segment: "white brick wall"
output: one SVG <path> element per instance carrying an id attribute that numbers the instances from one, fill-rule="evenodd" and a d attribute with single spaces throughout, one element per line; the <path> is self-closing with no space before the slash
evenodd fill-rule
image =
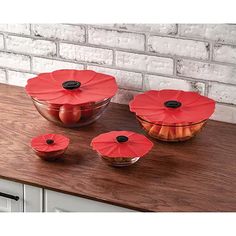
<path id="1" fill-rule="evenodd" d="M 8 68 L 23 70 L 30 70 L 30 57 L 13 53 L 7 52 L 0 52 L 0 67 L 3 68 L 5 67 Z"/>
<path id="2" fill-rule="evenodd" d="M 7 82 L 6 79 L 6 74 L 4 70 L 2 69 L 0 69 L 0 83 L 6 83 Z"/>
<path id="3" fill-rule="evenodd" d="M 145 40 L 144 35 L 140 34 L 130 33 L 120 31 L 110 30 L 106 30 L 92 27 L 88 27 L 88 42 L 92 44 L 109 46 L 112 47 L 123 48 L 137 50 L 141 50 L 143 51 L 145 47 Z"/>
<path id="4" fill-rule="evenodd" d="M 228 25 L 230 24 L 182 24 L 184 25 L 180 25 L 180 29 L 179 32 L 181 36 L 192 37 L 207 39 L 219 42 L 234 43 L 236 43 L 236 25 L 234 24 Z"/>
<path id="5" fill-rule="evenodd" d="M 209 43 L 193 40 L 178 39 L 167 37 L 154 36 L 150 36 L 148 39 L 148 50 L 151 52 L 155 52 L 160 54 L 173 55 L 180 56 L 197 58 L 202 59 L 208 59 L 209 55 Z"/>
<path id="6" fill-rule="evenodd" d="M 0 35 L 0 49 L 3 49 L 4 47 L 4 42 L 3 35 Z"/>
<path id="7" fill-rule="evenodd" d="M 141 73 L 130 72 L 126 71 L 118 70 L 107 68 L 92 66 L 88 66 L 88 69 L 94 70 L 101 73 L 109 74 L 115 77 L 118 85 L 121 88 L 135 90 L 142 90 L 142 77 Z"/>
<path id="8" fill-rule="evenodd" d="M 112 64 L 113 56 L 112 50 L 92 47 L 82 46 L 70 44 L 61 43 L 60 46 L 60 55 L 62 58 L 74 60 L 78 61 L 94 63 L 99 64 Z"/>
<path id="9" fill-rule="evenodd" d="M 211 83 L 209 87 L 209 97 L 210 97 L 219 102 L 222 102 L 236 105 L 236 91 L 235 86 L 228 85 L 224 84 L 215 83 Z"/>
<path id="10" fill-rule="evenodd" d="M 221 62 L 232 63 L 236 64 L 236 45 L 226 45 L 216 44 L 215 46 L 214 44 L 213 59 L 213 60 Z"/>
<path id="11" fill-rule="evenodd" d="M 35 74 L 19 72 L 9 70 L 8 73 L 8 84 L 12 85 L 21 86 L 25 86 L 27 84 L 27 80 L 36 76 Z"/>
<path id="12" fill-rule="evenodd" d="M 236 84 L 236 65 L 234 66 L 223 65 L 200 62 L 189 60 L 178 60 L 177 65 L 177 74 L 181 76 L 188 77 L 192 77 L 192 78 L 205 80 L 212 81 L 216 81 L 220 82 Z"/>
<path id="13" fill-rule="evenodd" d="M 82 26 L 71 25 L 59 24 L 36 24 L 32 25 L 32 32 L 35 36 L 47 38 L 62 40 L 77 42 L 85 42 L 85 28 Z"/>
<path id="14" fill-rule="evenodd" d="M 67 62 L 63 61 L 48 59 L 37 57 L 33 57 L 32 60 L 32 71 L 36 73 L 39 73 L 48 72 L 60 69 L 77 69 L 79 70 L 84 69 L 84 66 L 80 64 Z"/>
<path id="15" fill-rule="evenodd" d="M 39 73 L 52 71 L 58 69 L 92 69 L 102 73 L 110 74 L 116 77 L 119 87 L 119 91 L 112 101 L 126 104 L 132 99 L 133 95 L 148 89 L 160 89 L 171 88 L 195 91 L 213 98 L 217 101 L 216 111 L 212 118 L 228 122 L 236 123 L 236 24 L 117 24 L 99 24 L 95 25 L 73 24 L 0 24 L 0 82 L 22 86 L 26 84 L 27 79 Z"/>
<path id="16" fill-rule="evenodd" d="M 56 55 L 56 45 L 54 42 L 50 41 L 42 40 L 38 40 L 29 38 L 14 36 L 6 36 L 6 48 L 7 50 L 21 53 L 24 53 L 36 55 L 47 56 L 51 57 Z"/>
<path id="17" fill-rule="evenodd" d="M 30 24 L 0 24 L 0 31 L 13 33 L 16 34 L 30 35 Z"/>
<path id="18" fill-rule="evenodd" d="M 147 72 L 151 72 L 165 74 L 173 74 L 173 60 L 169 58 L 159 57 L 140 54 L 130 53 L 120 51 L 116 51 L 116 65 L 119 67 L 136 70 L 141 70 Z"/>
<path id="19" fill-rule="evenodd" d="M 199 93 L 204 95 L 205 91 L 205 84 L 200 82 L 191 81 L 187 81 L 178 79 L 170 78 L 161 76 L 147 75 L 144 80 L 144 89 L 147 90 L 152 90 L 171 89 L 177 89 L 189 91 L 194 91 L 199 92 Z"/>
<path id="20" fill-rule="evenodd" d="M 140 32 L 154 33 L 158 34 L 171 35 L 175 35 L 177 32 L 177 24 L 110 24 L 108 25 L 108 24 L 103 26 L 107 27 L 111 27 L 123 30 L 128 30 Z"/>

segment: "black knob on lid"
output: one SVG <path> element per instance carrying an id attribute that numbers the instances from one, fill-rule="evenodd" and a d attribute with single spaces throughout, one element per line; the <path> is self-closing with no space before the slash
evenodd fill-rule
<path id="1" fill-rule="evenodd" d="M 116 140 L 120 143 L 128 141 L 128 137 L 124 136 L 118 136 L 117 135 Z"/>
<path id="2" fill-rule="evenodd" d="M 182 105 L 181 102 L 174 100 L 168 100 L 170 101 L 166 101 L 164 104 L 166 107 L 171 108 L 177 108 L 181 106 Z"/>
<path id="3" fill-rule="evenodd" d="M 71 90 L 79 88 L 81 85 L 82 84 L 78 81 L 75 81 L 72 80 L 68 81 L 63 82 L 63 84 L 62 85 L 64 89 Z"/>
<path id="4" fill-rule="evenodd" d="M 46 141 L 47 145 L 48 143 L 49 145 L 54 143 L 54 140 L 50 139 L 47 139 Z"/>

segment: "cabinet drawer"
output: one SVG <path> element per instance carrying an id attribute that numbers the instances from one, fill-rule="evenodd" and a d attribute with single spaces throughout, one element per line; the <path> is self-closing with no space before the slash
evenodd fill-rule
<path id="1" fill-rule="evenodd" d="M 131 212 L 132 210 L 120 207 L 113 205 L 100 202 L 83 198 L 65 194 L 53 191 L 47 190 L 45 190 L 45 211 L 48 212 Z"/>
<path id="2" fill-rule="evenodd" d="M 19 197 L 18 201 L 7 197 L 0 196 L 0 212 L 23 212 L 23 184 L 18 183 L 1 179 L 0 180 L 0 193 L 10 195 Z"/>

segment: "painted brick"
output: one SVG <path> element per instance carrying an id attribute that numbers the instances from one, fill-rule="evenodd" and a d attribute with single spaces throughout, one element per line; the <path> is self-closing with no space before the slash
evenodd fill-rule
<path id="1" fill-rule="evenodd" d="M 129 90 L 119 89 L 115 96 L 113 97 L 111 101 L 115 103 L 123 104 L 127 104 L 132 100 L 134 96 L 138 94 L 139 93 L 131 90 Z"/>
<path id="2" fill-rule="evenodd" d="M 83 46 L 69 44 L 61 43 L 60 46 L 60 55 L 62 58 L 80 61 L 88 62 L 98 64 L 108 64 L 108 65 L 112 64 L 113 57 L 113 53 L 112 50 L 98 48 Z"/>
<path id="3" fill-rule="evenodd" d="M 6 46 L 7 50 L 11 50 L 17 52 L 31 54 L 35 55 L 52 56 L 56 55 L 56 45 L 54 42 L 43 40 L 38 40 L 29 38 L 14 36 L 7 36 L 6 39 Z"/>
<path id="4" fill-rule="evenodd" d="M 214 64 L 200 62 L 189 60 L 178 60 L 177 63 L 177 75 L 199 79 L 211 81 L 216 81 L 220 82 L 236 84 L 236 67 Z"/>
<path id="5" fill-rule="evenodd" d="M 213 60 L 221 62 L 236 63 L 236 46 L 225 45 L 215 44 L 213 50 Z"/>
<path id="6" fill-rule="evenodd" d="M 175 35 L 177 32 L 177 25 L 175 24 L 105 24 L 104 26 L 110 27 L 114 27 L 119 29 L 135 31 L 140 32 L 144 32 L 161 34 L 170 35 Z"/>
<path id="7" fill-rule="evenodd" d="M 88 70 L 89 69 L 102 73 L 111 75 L 115 77 L 118 85 L 121 88 L 137 90 L 141 90 L 142 88 L 142 77 L 141 73 L 130 72 L 119 70 L 118 70 L 107 68 L 92 66 L 88 66 Z"/>
<path id="8" fill-rule="evenodd" d="M 236 105 L 236 86 L 229 85 L 217 83 L 212 83 L 209 85 L 209 89 L 208 96 L 219 102 L 227 103 Z"/>
<path id="9" fill-rule="evenodd" d="M 0 31 L 13 33 L 18 34 L 26 35 L 30 35 L 30 24 L 0 24 Z"/>
<path id="10" fill-rule="evenodd" d="M 162 54 L 166 54 L 171 56 L 173 55 L 191 57 L 201 59 L 208 59 L 209 55 L 209 43 L 207 43 L 199 41 L 180 39 L 172 38 L 168 37 L 150 36 L 148 39 L 148 49 L 150 52 L 154 52 Z"/>
<path id="11" fill-rule="evenodd" d="M 33 57 L 32 60 L 32 70 L 37 73 L 49 72 L 52 71 L 62 69 L 77 69 L 79 70 L 84 69 L 84 66 L 80 64 L 73 63 L 56 60 L 47 59 L 43 58 Z"/>
<path id="12" fill-rule="evenodd" d="M 8 84 L 13 85 L 20 86 L 24 87 L 27 83 L 27 80 L 36 76 L 35 74 L 25 73 L 13 71 L 8 71 Z"/>
<path id="13" fill-rule="evenodd" d="M 0 83 L 6 83 L 7 82 L 6 78 L 6 74 L 4 70 L 2 69 L 0 69 Z"/>
<path id="14" fill-rule="evenodd" d="M 15 69 L 26 70 L 30 70 L 30 57 L 13 53 L 5 52 L 0 52 L 0 67 L 6 67 Z"/>
<path id="15" fill-rule="evenodd" d="M 85 28 L 82 26 L 75 25 L 57 24 L 33 24 L 32 27 L 32 31 L 35 36 L 48 38 L 53 39 L 65 40 L 69 41 L 78 42 L 85 42 Z"/>
<path id="16" fill-rule="evenodd" d="M 120 67 L 137 70 L 141 70 L 143 71 L 159 73 L 166 74 L 172 74 L 173 72 L 173 60 L 169 58 L 167 58 L 152 56 L 147 55 L 130 53 L 118 51 L 117 53 L 116 51 L 116 65 Z"/>
<path id="17" fill-rule="evenodd" d="M 181 24 L 180 27 L 179 31 L 181 36 L 192 37 L 214 40 L 218 42 L 236 43 L 236 25 L 224 24 Z"/>
<path id="18" fill-rule="evenodd" d="M 4 42 L 3 35 L 0 35 L 0 49 L 3 49 L 4 47 Z"/>
<path id="19" fill-rule="evenodd" d="M 140 50 L 144 50 L 145 40 L 144 35 L 140 34 L 132 33 L 125 32 L 112 30 L 89 27 L 88 30 L 88 42 L 92 44 L 101 45 L 112 47 L 124 48 L 127 49 Z"/>
<path id="20" fill-rule="evenodd" d="M 236 123 L 236 108 L 235 106 L 231 106 L 223 104 L 216 104 L 216 108 L 214 113 L 211 117 L 211 119 L 215 120 L 224 121 L 222 122 Z"/>
<path id="21" fill-rule="evenodd" d="M 155 89 L 153 90 L 170 89 L 175 89 L 189 91 L 194 91 L 204 95 L 205 91 L 205 84 L 200 82 L 194 82 L 171 78 L 160 76 L 146 75 L 144 81 L 144 90 L 150 90 Z"/>

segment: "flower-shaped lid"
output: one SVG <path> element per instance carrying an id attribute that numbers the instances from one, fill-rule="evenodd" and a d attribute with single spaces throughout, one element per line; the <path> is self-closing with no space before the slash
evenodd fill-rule
<path id="1" fill-rule="evenodd" d="M 35 150 L 41 152 L 50 152 L 63 150 L 67 148 L 69 144 L 69 138 L 59 134 L 45 134 L 33 138 L 31 141 L 31 147 Z"/>
<path id="2" fill-rule="evenodd" d="M 195 92 L 190 92 L 178 90 L 161 90 L 159 91 L 155 90 L 151 90 L 142 94 L 136 95 L 134 99 L 129 103 L 130 111 L 135 112 L 137 116 L 140 116 L 146 120 L 153 123 L 162 122 L 170 124 L 176 123 L 191 122 L 198 122 L 209 118 L 213 114 L 215 107 L 215 101 L 207 97 L 201 95 Z"/>
<path id="3" fill-rule="evenodd" d="M 101 134 L 93 139 L 91 143 L 92 148 L 98 152 L 100 154 L 104 156 L 111 157 L 124 157 L 122 158 L 129 157 L 141 157 L 145 155 L 153 147 L 153 143 L 143 135 L 139 134 L 129 131 L 112 131 L 110 132 Z"/>
<path id="4" fill-rule="evenodd" d="M 105 99 L 114 96 L 117 90 L 117 86 L 115 78 L 109 75 L 98 73 L 94 71 L 90 70 L 59 70 L 49 73 L 43 73 L 27 81 L 26 90 L 29 95 L 33 98 L 51 103 L 58 104 L 66 104 L 77 105 L 85 103 L 94 102 L 100 101 Z"/>

